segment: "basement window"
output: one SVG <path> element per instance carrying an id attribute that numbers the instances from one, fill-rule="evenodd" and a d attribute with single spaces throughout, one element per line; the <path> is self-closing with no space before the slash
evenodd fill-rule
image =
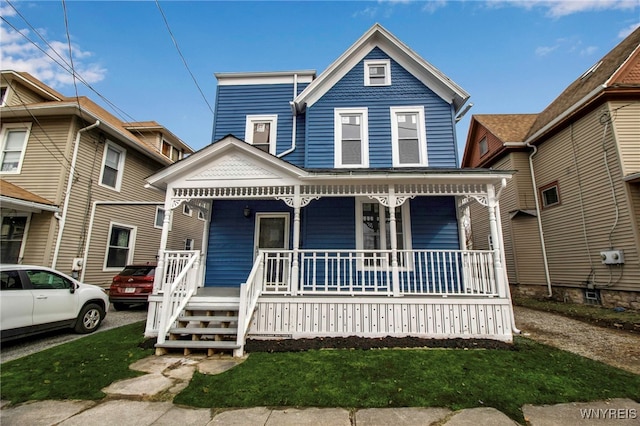
<path id="1" fill-rule="evenodd" d="M 557 180 L 540 188 L 539 190 L 543 208 L 547 208 L 555 206 L 560 204 L 558 185 Z"/>

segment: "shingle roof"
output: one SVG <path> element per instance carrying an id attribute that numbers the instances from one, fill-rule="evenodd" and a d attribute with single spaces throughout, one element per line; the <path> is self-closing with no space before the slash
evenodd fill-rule
<path id="1" fill-rule="evenodd" d="M 55 204 L 51 201 L 32 193 L 18 186 L 4 180 L 0 180 L 0 196 L 2 196 L 16 199 L 40 204 L 44 204 L 54 206 Z"/>
<path id="2" fill-rule="evenodd" d="M 522 142 L 539 114 L 481 114 L 473 116 L 476 120 L 503 142 Z"/>
<path id="3" fill-rule="evenodd" d="M 619 87 L 622 83 L 626 86 L 640 87 L 640 72 L 637 67 L 640 42 L 640 27 L 615 47 L 591 68 L 571 84 L 544 110 L 540 113 L 528 132 L 526 139 L 530 139 L 551 122 L 599 87 Z"/>

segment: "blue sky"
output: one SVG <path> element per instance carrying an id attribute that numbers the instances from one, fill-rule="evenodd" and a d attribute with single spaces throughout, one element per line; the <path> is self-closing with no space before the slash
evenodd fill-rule
<path id="1" fill-rule="evenodd" d="M 568 85 L 602 57 L 640 24 L 640 0 L 407 1 L 265 1 L 261 2 L 235 1 L 158 2 L 169 24 L 168 29 L 156 2 L 37 1 L 0 0 L 0 68 L 29 72 L 67 96 L 74 96 L 76 91 L 71 74 L 44 54 L 54 49 L 68 59 L 69 53 L 68 33 L 76 72 L 92 87 L 77 82 L 77 92 L 97 102 L 124 121 L 156 120 L 196 150 L 211 142 L 216 87 L 215 72 L 273 71 L 315 69 L 319 74 L 336 59 L 372 25 L 377 21 L 421 56 L 469 92 L 474 106 L 457 127 L 459 153 L 461 157 L 471 114 L 540 112 Z M 182 58 L 172 40 L 169 28 L 181 50 Z M 100 98 L 106 98 L 115 109 Z"/>

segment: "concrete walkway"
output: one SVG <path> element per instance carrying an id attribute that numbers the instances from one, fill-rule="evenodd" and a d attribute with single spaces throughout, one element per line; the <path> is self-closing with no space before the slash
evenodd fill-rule
<path id="1" fill-rule="evenodd" d="M 9 406 L 3 401 L 0 419 L 2 426 L 18 425 L 41 426 L 52 426 L 133 425 L 137 426 L 154 425 L 235 425 L 242 426 L 265 425 L 269 426 L 284 425 L 372 426 L 377 425 L 432 425 L 463 426 L 488 425 L 497 426 L 518 424 L 503 413 L 493 408 L 476 408 L 454 411 L 444 408 L 393 408 L 349 410 L 341 408 L 277 408 L 257 407 L 241 409 L 202 409 L 178 406 L 172 403 L 173 397 L 187 386 L 195 370 L 205 374 L 217 374 L 232 368 L 244 360 L 227 357 L 209 358 L 202 356 L 181 357 L 177 356 L 150 356 L 131 365 L 132 369 L 147 373 L 139 377 L 116 382 L 102 390 L 109 396 L 100 401 L 41 401 Z M 523 406 L 523 412 L 527 423 L 532 426 L 555 425 L 640 425 L 640 404 L 630 399 L 614 399 L 606 401 L 566 404 L 550 406 Z"/>

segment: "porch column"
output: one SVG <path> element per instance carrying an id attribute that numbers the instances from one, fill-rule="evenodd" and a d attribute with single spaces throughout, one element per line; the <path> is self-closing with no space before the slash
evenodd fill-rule
<path id="1" fill-rule="evenodd" d="M 171 206 L 171 200 L 168 195 L 164 205 L 164 216 L 160 243 L 160 247 L 158 251 L 158 258 L 156 272 L 157 272 L 154 277 L 154 281 L 153 294 L 157 294 L 163 289 L 162 286 L 165 274 L 165 254 L 171 220 L 172 211 Z M 170 190 L 167 190 L 167 194 L 169 194 Z"/>
<path id="2" fill-rule="evenodd" d="M 392 288 L 394 297 L 400 297 L 400 285 L 399 268 L 397 256 L 397 228 L 395 212 L 396 212 L 396 205 L 397 201 L 394 187 L 389 187 L 389 195 L 388 206 L 389 210 L 390 244 L 392 256 L 391 264 L 392 270 Z"/>
<path id="3" fill-rule="evenodd" d="M 300 221 L 301 203 L 300 186 L 296 185 L 294 189 L 294 199 L 293 238 L 293 255 L 291 271 L 291 287 L 292 295 L 296 295 L 298 293 L 299 271 L 299 255 L 300 233 Z"/>
<path id="4" fill-rule="evenodd" d="M 493 185 L 487 185 L 487 204 L 489 216 L 489 220 L 490 232 L 494 255 L 494 268 L 496 285 L 499 297 L 506 297 L 505 271 L 502 262 L 502 233 L 498 226 L 497 214 L 496 216 L 498 202 Z"/>

